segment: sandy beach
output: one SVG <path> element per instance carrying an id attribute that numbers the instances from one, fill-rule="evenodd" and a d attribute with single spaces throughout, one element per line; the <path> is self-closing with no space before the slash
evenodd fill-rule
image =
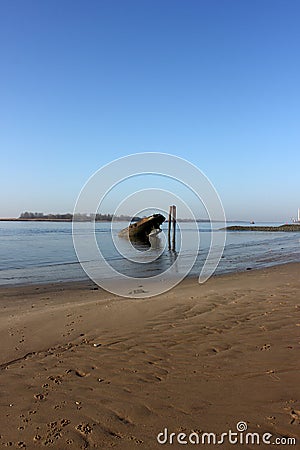
<path id="1" fill-rule="evenodd" d="M 35 449 L 47 447 L 61 449 L 110 448 L 123 449 L 154 449 L 164 447 L 156 441 L 158 433 L 174 433 L 173 444 L 167 443 L 164 448 L 195 448 L 192 442 L 182 445 L 176 439 L 180 432 L 182 437 L 209 432 L 220 435 L 231 430 L 236 431 L 237 422 L 247 423 L 247 432 L 272 434 L 271 443 L 278 437 L 300 439 L 299 357 L 300 337 L 300 264 L 288 264 L 268 269 L 214 277 L 202 286 L 194 279 L 187 279 L 173 290 L 154 298 L 136 300 L 119 298 L 98 288 L 90 282 L 0 288 L 1 317 L 0 408 L 1 419 L 0 442 L 3 447 Z M 236 448 L 271 448 L 267 443 L 251 443 L 232 446 Z M 205 442 L 197 447 L 210 448 L 214 446 Z M 218 447 L 227 449 L 232 447 L 228 442 Z"/>

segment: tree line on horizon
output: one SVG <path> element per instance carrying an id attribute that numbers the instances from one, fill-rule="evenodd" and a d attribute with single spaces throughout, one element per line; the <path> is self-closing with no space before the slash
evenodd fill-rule
<path id="1" fill-rule="evenodd" d="M 20 214 L 18 220 L 22 220 L 51 221 L 59 220 L 64 221 L 68 221 L 89 222 L 94 220 L 98 222 L 103 221 L 109 222 L 113 220 L 113 219 L 117 221 L 136 222 L 140 220 L 146 216 L 141 217 L 125 215 L 115 216 L 112 214 L 96 214 L 78 213 L 74 215 L 72 213 L 58 214 L 45 214 L 41 212 L 31 212 L 25 211 Z M 177 218 L 177 222 L 192 222 L 192 219 L 184 218 Z M 210 222 L 210 220 L 206 219 L 196 219 L 196 222 Z M 166 218 L 166 224 L 169 220 Z M 216 220 L 212 220 L 212 222 L 217 222 Z M 237 222 L 235 221 L 227 221 L 230 222 Z"/>
<path id="2" fill-rule="evenodd" d="M 133 217 L 126 215 L 114 216 L 111 214 L 92 214 L 80 213 L 74 215 L 70 213 L 60 214 L 45 214 L 41 212 L 31 212 L 25 211 L 20 214 L 19 219 L 32 220 L 63 220 L 72 221 L 73 219 L 77 221 L 90 221 L 94 220 L 97 221 L 112 221 L 112 219 L 116 220 L 125 221 L 140 220 L 140 217 Z"/>

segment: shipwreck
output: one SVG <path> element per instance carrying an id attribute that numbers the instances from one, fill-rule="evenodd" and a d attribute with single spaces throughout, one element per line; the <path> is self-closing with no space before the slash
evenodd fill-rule
<path id="1" fill-rule="evenodd" d="M 127 238 L 131 240 L 131 241 L 142 242 L 150 245 L 150 237 L 155 236 L 162 231 L 160 227 L 165 220 L 164 216 L 160 214 L 154 214 L 144 218 L 132 224 L 120 231 L 119 236 Z"/>

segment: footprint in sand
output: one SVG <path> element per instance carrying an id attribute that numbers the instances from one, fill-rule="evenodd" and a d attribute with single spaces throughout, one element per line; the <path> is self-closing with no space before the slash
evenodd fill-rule
<path id="1" fill-rule="evenodd" d="M 70 369 L 66 371 L 69 374 L 75 374 L 77 376 L 82 378 L 83 377 L 89 376 L 90 374 L 89 372 L 85 372 L 81 370 L 71 369 Z"/>
<path id="2" fill-rule="evenodd" d="M 75 430 L 81 431 L 79 432 L 86 435 L 91 433 L 92 432 L 92 428 L 90 424 L 88 423 L 82 423 L 78 424 L 75 428 L 77 429 Z"/>
<path id="3" fill-rule="evenodd" d="M 60 375 L 56 375 L 58 376 L 49 376 L 48 379 L 54 383 L 58 385 L 60 385 L 62 382 L 62 376 Z"/>
<path id="4" fill-rule="evenodd" d="M 290 415 L 292 419 L 291 418 L 290 424 L 295 424 L 300 423 L 300 410 L 297 410 L 293 409 L 290 411 Z"/>
<path id="5" fill-rule="evenodd" d="M 46 394 L 38 393 L 40 394 L 36 394 L 35 393 L 34 398 L 41 401 L 46 399 L 47 394 Z"/>
<path id="6" fill-rule="evenodd" d="M 135 289 L 132 291 L 128 292 L 128 295 L 137 294 L 146 293 L 149 291 L 145 291 L 145 290 L 141 288 L 139 289 Z"/>
<path id="7" fill-rule="evenodd" d="M 262 351 L 267 351 L 271 349 L 271 345 L 269 344 L 265 344 L 259 349 Z"/>

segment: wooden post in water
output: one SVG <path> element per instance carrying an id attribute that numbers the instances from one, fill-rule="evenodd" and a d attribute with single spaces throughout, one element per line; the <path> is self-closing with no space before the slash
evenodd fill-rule
<path id="1" fill-rule="evenodd" d="M 171 225 L 172 215 L 172 211 L 173 207 L 171 205 L 169 208 L 168 226 L 168 247 L 170 251 L 171 248 Z"/>
<path id="2" fill-rule="evenodd" d="M 173 228 L 172 245 L 172 251 L 175 251 L 176 247 L 176 207 L 174 204 L 172 207 L 172 212 L 173 220 L 172 218 Z"/>

